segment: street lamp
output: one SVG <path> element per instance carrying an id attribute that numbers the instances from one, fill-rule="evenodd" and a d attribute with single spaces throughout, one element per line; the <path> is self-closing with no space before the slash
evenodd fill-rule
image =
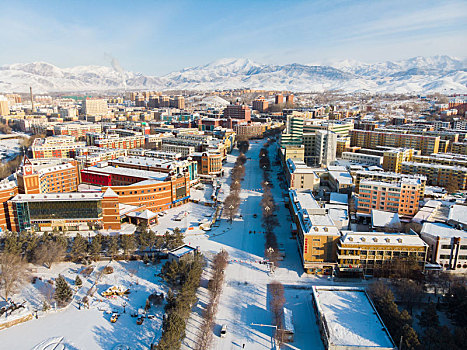
<path id="1" fill-rule="evenodd" d="M 126 313 L 126 309 L 125 309 L 127 305 L 126 301 L 125 300 L 122 304 L 123 308 L 123 313 Z"/>

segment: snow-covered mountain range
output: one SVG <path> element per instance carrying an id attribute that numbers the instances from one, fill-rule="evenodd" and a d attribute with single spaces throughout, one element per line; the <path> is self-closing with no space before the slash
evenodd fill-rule
<path id="1" fill-rule="evenodd" d="M 467 61 L 445 56 L 417 57 L 405 60 L 370 64 L 347 60 L 323 65 L 297 63 L 282 65 L 262 64 L 246 59 L 221 59 L 205 65 L 188 68 L 159 77 L 130 72 L 119 72 L 111 67 L 99 66 L 79 66 L 71 68 L 60 68 L 44 62 L 5 65 L 0 67 L 0 92 L 27 92 L 31 85 L 35 93 L 56 92 L 82 92 L 150 89 L 159 90 L 175 89 L 204 90 L 242 88 L 287 90 L 307 92 L 319 92 L 331 90 L 340 90 L 346 92 L 377 92 L 400 93 L 420 92 L 467 93 Z"/>

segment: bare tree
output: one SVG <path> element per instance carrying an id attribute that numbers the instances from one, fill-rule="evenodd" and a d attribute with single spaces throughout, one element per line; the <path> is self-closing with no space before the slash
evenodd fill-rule
<path id="1" fill-rule="evenodd" d="M 271 310 L 273 314 L 274 319 L 274 323 L 277 327 L 276 337 L 278 337 L 278 340 L 281 341 L 280 330 L 284 328 L 283 321 L 283 310 L 285 302 L 284 288 L 282 284 L 278 281 L 274 281 L 268 285 L 271 294 L 270 303 Z"/>
<path id="2" fill-rule="evenodd" d="M 47 282 L 41 286 L 39 290 L 43 297 L 43 311 L 47 311 L 54 299 L 55 291 L 54 287 L 49 283 Z"/>
<path id="3" fill-rule="evenodd" d="M 52 267 L 53 263 L 63 260 L 65 253 L 65 247 L 60 242 L 54 241 L 47 241 L 38 248 L 35 253 L 35 259 L 36 263 L 43 264 L 49 269 Z"/>
<path id="4" fill-rule="evenodd" d="M 0 285 L 2 289 L 4 298 L 6 301 L 27 278 L 28 276 L 27 264 L 19 255 L 9 253 L 3 253 L 0 257 Z"/>

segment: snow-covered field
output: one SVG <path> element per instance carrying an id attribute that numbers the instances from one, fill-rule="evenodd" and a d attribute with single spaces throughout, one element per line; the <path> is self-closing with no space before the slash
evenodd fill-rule
<path id="1" fill-rule="evenodd" d="M 92 274 L 87 278 L 80 274 L 84 284 L 77 292 L 71 304 L 66 309 L 44 313 L 39 311 L 39 318 L 24 323 L 1 331 L 0 336 L 0 349 L 32 349 L 37 345 L 43 343 L 42 347 L 37 346 L 37 350 L 47 350 L 48 340 L 52 338 L 62 338 L 67 349 L 81 349 L 85 350 L 100 349 L 106 349 L 113 350 L 120 344 L 131 346 L 131 349 L 148 349 L 153 339 L 160 337 L 163 311 L 163 306 L 154 307 L 148 312 L 156 317 L 152 319 L 146 318 L 142 325 L 136 325 L 136 318 L 131 317 L 131 313 L 137 312 L 139 308 L 144 308 L 147 297 L 154 292 L 167 292 L 167 288 L 161 282 L 159 277 L 154 276 L 160 272 L 161 265 L 145 265 L 141 262 L 134 261 L 126 262 L 114 262 L 109 263 L 114 269 L 114 273 L 102 276 L 97 285 L 97 291 L 92 299 L 89 309 L 79 308 L 77 301 L 83 297 L 94 282 L 96 278 L 108 262 L 101 262 L 94 264 L 95 268 Z M 15 300 L 28 300 L 31 310 L 42 309 L 43 296 L 42 292 L 47 280 L 62 274 L 72 286 L 77 274 L 82 270 L 82 265 L 70 263 L 61 263 L 56 265 L 50 270 L 40 267 L 32 274 L 43 279 L 25 287 L 19 295 L 14 296 Z M 103 298 L 99 295 L 112 285 L 121 285 L 130 289 L 130 294 L 126 297 Z M 110 323 L 111 312 L 119 312 L 120 316 L 116 323 Z"/>
<path id="2" fill-rule="evenodd" d="M 17 139 L 0 139 L 0 158 L 2 162 L 6 162 L 14 158 L 20 153 L 21 149 L 20 142 L 23 140 L 19 138 L 15 138 Z"/>

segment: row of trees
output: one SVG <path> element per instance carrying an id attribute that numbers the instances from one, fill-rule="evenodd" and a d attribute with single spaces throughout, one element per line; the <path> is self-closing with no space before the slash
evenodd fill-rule
<path id="1" fill-rule="evenodd" d="M 237 158 L 233 168 L 231 172 L 231 179 L 230 190 L 229 195 L 225 198 L 224 203 L 224 208 L 231 223 L 237 213 L 240 205 L 241 200 L 240 199 L 241 183 L 245 174 L 245 164 L 247 160 L 245 154 L 241 153 Z"/>
<path id="2" fill-rule="evenodd" d="M 265 143 L 264 147 L 260 151 L 260 156 L 259 163 L 260 167 L 263 171 L 263 177 L 264 181 L 262 183 L 263 195 L 260 203 L 262 210 L 262 225 L 265 230 L 265 235 L 266 239 L 265 244 L 265 256 L 271 261 L 277 264 L 279 253 L 277 239 L 273 229 L 279 224 L 275 213 L 276 211 L 276 205 L 270 189 L 271 185 L 269 174 L 270 162 L 268 150 L 269 144 Z"/>
<path id="3" fill-rule="evenodd" d="M 183 261 L 179 262 L 173 261 L 171 263 L 167 262 L 163 267 L 161 274 L 162 278 L 169 283 L 172 288 L 168 293 L 166 300 L 165 313 L 162 326 L 162 335 L 157 346 L 157 350 L 173 350 L 180 349 L 182 341 L 185 337 L 186 321 L 190 315 L 191 309 L 196 300 L 196 291 L 199 286 L 202 272 L 204 259 L 201 254 L 196 254 L 192 262 L 187 262 Z"/>
<path id="4" fill-rule="evenodd" d="M 398 307 L 394 300 L 394 296 L 390 289 L 382 282 L 378 281 L 371 286 L 368 290 L 377 310 L 388 330 L 395 342 L 401 341 L 402 347 L 405 350 L 413 350 L 420 349 L 421 345 L 417 334 L 412 327 L 412 319 L 407 310 L 399 311 Z"/>
<path id="5" fill-rule="evenodd" d="M 212 339 L 215 315 L 216 315 L 220 296 L 221 295 L 224 278 L 224 272 L 228 262 L 228 253 L 223 250 L 215 255 L 211 266 L 212 276 L 208 283 L 209 301 L 203 313 L 203 321 L 199 330 L 198 342 L 195 350 L 200 350 L 209 349 Z"/>
<path id="6" fill-rule="evenodd" d="M 273 321 L 276 327 L 276 335 L 275 333 L 276 338 L 281 344 L 284 326 L 284 310 L 285 298 L 284 287 L 281 283 L 277 281 L 273 281 L 272 283 L 268 285 L 269 290 L 270 294 L 270 307 L 273 314 Z"/>
<path id="7" fill-rule="evenodd" d="M 176 227 L 172 233 L 167 232 L 163 235 L 156 235 L 156 233 L 150 230 L 144 230 L 133 235 L 124 235 L 104 236 L 100 234 L 87 238 L 78 233 L 75 237 L 68 237 L 64 234 L 55 232 L 40 234 L 24 231 L 19 233 L 7 232 L 2 239 L 4 246 L 4 252 L 24 256 L 26 261 L 44 265 L 49 268 L 56 262 L 61 261 L 68 257 L 76 261 L 89 258 L 98 260 L 102 253 L 115 259 L 123 251 L 123 257 L 127 257 L 137 249 L 143 250 L 155 248 L 171 250 L 183 244 L 183 233 Z"/>

